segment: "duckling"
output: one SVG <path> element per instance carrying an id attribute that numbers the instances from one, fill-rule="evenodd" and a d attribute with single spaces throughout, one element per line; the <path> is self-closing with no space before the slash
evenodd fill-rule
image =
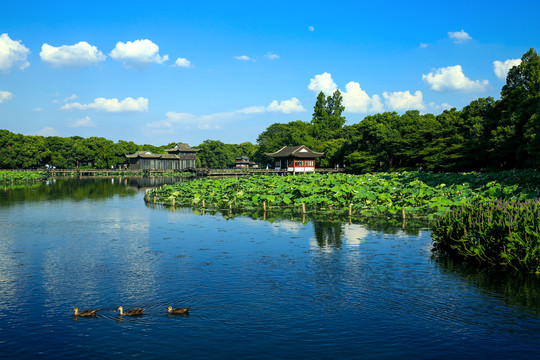
<path id="1" fill-rule="evenodd" d="M 168 306 L 168 308 L 167 309 L 169 314 L 174 314 L 185 315 L 189 314 L 189 310 L 192 308 L 177 308 L 173 309 L 172 306 Z"/>
<path id="2" fill-rule="evenodd" d="M 118 310 L 120 311 L 120 315 L 134 316 L 139 315 L 143 315 L 143 308 L 138 308 L 127 310 L 124 314 L 122 306 L 119 306 L 115 312 Z"/>
<path id="3" fill-rule="evenodd" d="M 81 312 L 80 313 L 78 307 L 75 307 L 72 311 L 74 312 L 74 316 L 88 317 L 92 317 L 97 315 L 97 312 L 99 309 L 86 310 Z"/>

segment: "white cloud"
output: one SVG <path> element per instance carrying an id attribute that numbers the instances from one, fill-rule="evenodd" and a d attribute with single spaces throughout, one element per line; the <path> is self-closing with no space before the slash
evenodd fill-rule
<path id="1" fill-rule="evenodd" d="M 45 127 L 37 132 L 37 135 L 46 137 L 51 136 L 56 136 L 58 133 L 59 132 L 55 129 L 51 127 Z"/>
<path id="2" fill-rule="evenodd" d="M 384 92 L 383 95 L 387 108 L 391 110 L 401 111 L 414 109 L 417 110 L 421 110 L 425 108 L 423 104 L 423 97 L 421 91 L 416 91 L 413 96 L 408 90 L 406 91 L 401 91 L 389 93 L 390 92 Z"/>
<path id="3" fill-rule="evenodd" d="M 499 61 L 498 60 L 493 62 L 494 67 L 494 71 L 496 75 L 501 81 L 505 81 L 508 73 L 511 68 L 515 66 L 517 66 L 521 64 L 521 59 L 510 59 L 503 62 Z"/>
<path id="4" fill-rule="evenodd" d="M 464 75 L 461 65 L 451 66 L 437 69 L 435 73 L 432 72 L 426 75 L 422 74 L 422 79 L 429 85 L 431 89 L 437 91 L 454 90 L 475 92 L 476 91 L 480 92 L 486 90 L 489 84 L 489 80 L 471 80 Z"/>
<path id="5" fill-rule="evenodd" d="M 266 58 L 271 60 L 275 60 L 279 59 L 279 55 L 272 53 L 267 53 L 265 56 Z"/>
<path id="6" fill-rule="evenodd" d="M 456 32 L 448 32 L 448 34 L 449 38 L 454 40 L 454 43 L 463 43 L 467 41 L 472 39 L 469 35 L 468 33 L 463 30 Z"/>
<path id="7" fill-rule="evenodd" d="M 273 112 L 280 112 L 288 114 L 291 113 L 303 112 L 306 111 L 303 107 L 300 102 L 297 98 L 294 97 L 289 100 L 280 101 L 279 105 L 277 100 L 272 101 L 270 105 L 267 108 L 268 111 Z"/>
<path id="8" fill-rule="evenodd" d="M 328 95 L 332 95 L 337 89 L 337 84 L 333 81 L 330 73 L 325 72 L 319 75 L 315 75 L 315 77 L 310 80 L 310 84 L 308 85 L 308 89 L 314 92 L 318 93 L 321 91 Z"/>
<path id="9" fill-rule="evenodd" d="M 371 97 L 363 90 L 361 88 L 359 83 L 351 81 L 345 85 L 345 91 L 341 91 L 343 99 L 343 104 L 345 107 L 345 111 L 355 113 L 370 112 L 379 112 L 383 110 L 383 106 L 378 95 L 374 95 Z M 317 93 L 321 91 L 328 95 L 332 95 L 337 89 L 336 83 L 334 82 L 330 73 L 325 72 L 325 73 L 318 75 L 311 79 L 308 89 Z"/>
<path id="10" fill-rule="evenodd" d="M 187 68 L 191 67 L 191 62 L 185 58 L 180 58 L 180 57 L 174 62 L 176 63 L 172 66 L 178 67 L 182 67 Z"/>
<path id="11" fill-rule="evenodd" d="M 358 113 L 367 112 L 371 104 L 372 100 L 364 90 L 362 90 L 359 83 L 350 81 L 346 86 L 346 91 L 342 92 L 343 100 L 343 104 L 348 112 Z"/>
<path id="12" fill-rule="evenodd" d="M 14 99 L 13 98 L 13 94 L 11 92 L 5 91 L 0 91 L 0 104 L 1 104 L 6 101 Z"/>
<path id="13" fill-rule="evenodd" d="M 73 94 L 71 96 L 64 98 L 64 102 L 66 102 L 77 99 L 78 97 L 77 95 Z"/>
<path id="14" fill-rule="evenodd" d="M 267 108 L 263 106 L 252 106 L 239 110 L 235 111 L 242 114 L 252 114 L 263 113 L 267 111 Z"/>
<path id="15" fill-rule="evenodd" d="M 141 97 L 136 99 L 128 97 L 121 101 L 115 98 L 111 99 L 100 98 L 96 98 L 93 103 L 88 104 L 74 103 L 68 103 L 61 107 L 62 110 L 93 110 L 105 112 L 144 112 L 148 111 L 148 99 Z"/>
<path id="16" fill-rule="evenodd" d="M 384 105 L 383 105 L 379 96 L 380 95 L 374 94 L 372 97 L 372 102 L 371 106 L 370 111 L 374 113 L 380 113 L 384 111 Z"/>
<path id="17" fill-rule="evenodd" d="M 34 109 L 35 112 L 39 112 L 43 111 L 43 109 L 39 107 Z"/>
<path id="18" fill-rule="evenodd" d="M 284 100 L 279 102 L 276 100 L 272 101 L 268 106 L 253 106 L 234 111 L 215 113 L 197 116 L 192 114 L 187 113 L 167 112 L 165 120 L 147 124 L 148 127 L 159 130 L 167 130 L 177 126 L 181 126 L 185 129 L 189 129 L 194 127 L 203 130 L 221 129 L 221 122 L 230 121 L 242 115 L 251 115 L 269 112 L 279 112 L 287 114 L 306 111 L 303 107 L 298 99 L 293 97 L 289 100 Z"/>
<path id="19" fill-rule="evenodd" d="M 241 61 L 255 61 L 248 56 L 246 55 L 242 55 L 240 56 L 235 56 L 234 58 Z"/>
<path id="20" fill-rule="evenodd" d="M 84 118 L 75 120 L 66 124 L 70 127 L 91 127 L 95 126 L 95 124 L 88 115 Z"/>
<path id="21" fill-rule="evenodd" d="M 111 58 L 119 61 L 123 61 L 123 65 L 127 68 L 143 68 L 152 63 L 161 64 L 169 60 L 168 55 L 160 56 L 159 53 L 159 46 L 147 39 L 140 39 L 142 40 L 129 41 L 125 43 L 121 42 L 117 43 L 115 48 L 110 53 Z"/>
<path id="22" fill-rule="evenodd" d="M 425 43 L 420 43 L 419 47 L 423 49 L 428 47 L 429 45 Z"/>
<path id="23" fill-rule="evenodd" d="M 59 47 L 55 47 L 44 43 L 41 49 L 40 56 L 43 61 L 56 68 L 65 67 L 80 67 L 92 65 L 105 60 L 106 56 L 94 46 L 91 45 L 84 41 L 82 41 L 74 45 L 63 45 Z"/>
<path id="24" fill-rule="evenodd" d="M 315 30 L 314 26 L 308 26 L 308 30 L 311 32 L 313 32 Z"/>
<path id="25" fill-rule="evenodd" d="M 30 53 L 29 49 L 22 45 L 20 40 L 16 41 L 11 40 L 7 33 L 5 33 L 0 36 L 0 69 L 4 72 L 9 72 L 13 67 L 17 67 L 22 70 L 26 68 L 30 65 L 27 59 L 28 54 Z"/>

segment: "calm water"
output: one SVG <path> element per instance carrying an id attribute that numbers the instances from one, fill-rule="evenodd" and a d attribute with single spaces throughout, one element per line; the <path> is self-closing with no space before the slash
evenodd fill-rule
<path id="1" fill-rule="evenodd" d="M 540 287 L 538 278 L 488 273 L 432 259 L 430 233 L 421 229 L 395 227 L 390 224 L 350 224 L 336 219 L 297 221 L 285 219 L 269 221 L 242 216 L 231 218 L 218 214 L 199 214 L 187 209 L 152 208 L 145 205 L 137 182 L 109 180 L 57 181 L 43 186 L 0 189 L 0 358 L 12 359 L 55 358 L 191 358 L 227 358 L 406 359 L 537 358 L 540 354 Z M 120 304 L 125 308 L 144 307 L 147 314 L 139 318 L 121 317 L 114 311 Z M 70 310 L 76 306 L 82 309 L 101 308 L 97 318 L 74 318 Z M 192 307 L 191 316 L 168 316 L 165 309 L 168 305 Z"/>

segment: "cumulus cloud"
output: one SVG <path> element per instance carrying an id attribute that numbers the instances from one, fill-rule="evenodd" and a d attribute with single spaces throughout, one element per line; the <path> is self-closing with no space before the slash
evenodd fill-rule
<path id="1" fill-rule="evenodd" d="M 366 92 L 362 90 L 359 83 L 350 81 L 346 86 L 346 90 L 342 93 L 343 99 L 343 104 L 346 110 L 350 112 L 357 113 L 367 112 L 371 106 L 372 100 Z"/>
<path id="2" fill-rule="evenodd" d="M 420 43 L 419 47 L 423 49 L 428 47 L 429 45 L 425 43 Z"/>
<path id="3" fill-rule="evenodd" d="M 77 119 L 67 124 L 70 127 L 91 127 L 95 126 L 95 124 L 91 119 L 89 116 L 87 116 L 81 119 Z"/>
<path id="4" fill-rule="evenodd" d="M 303 107 L 300 102 L 297 98 L 294 97 L 289 100 L 285 100 L 278 103 L 277 99 L 273 101 L 268 105 L 267 110 L 271 112 L 280 112 L 289 114 L 290 113 L 294 113 L 307 111 Z"/>
<path id="5" fill-rule="evenodd" d="M 427 83 L 432 90 L 439 91 L 453 90 L 464 91 L 477 92 L 485 91 L 489 85 L 489 80 L 472 80 L 465 76 L 460 65 L 451 66 L 437 69 L 435 72 L 431 72 L 427 75 L 423 74 L 422 77 L 423 81 Z"/>
<path id="6" fill-rule="evenodd" d="M 1 104 L 6 101 L 14 99 L 13 98 L 13 94 L 11 92 L 5 91 L 0 91 L 0 104 Z"/>
<path id="7" fill-rule="evenodd" d="M 330 73 L 325 72 L 319 75 L 315 75 L 315 77 L 310 80 L 310 84 L 308 85 L 308 89 L 317 93 L 321 91 L 328 95 L 332 95 L 337 89 L 337 84 L 333 81 Z"/>
<path id="8" fill-rule="evenodd" d="M 253 59 L 246 55 L 240 55 L 242 56 L 237 56 L 233 57 L 237 60 L 244 61 L 253 61 L 251 60 L 255 61 Z"/>
<path id="9" fill-rule="evenodd" d="M 425 108 L 423 101 L 423 96 L 421 91 L 416 91 L 413 96 L 408 90 L 406 91 L 401 91 L 389 93 L 390 92 L 384 92 L 383 95 L 387 108 L 391 110 L 402 111 L 414 109 L 417 110 L 421 110 Z"/>
<path id="10" fill-rule="evenodd" d="M 191 62 L 185 58 L 180 58 L 180 57 L 174 62 L 176 63 L 172 66 L 178 67 L 182 67 L 187 68 L 191 67 Z"/>
<path id="11" fill-rule="evenodd" d="M 91 45 L 84 41 L 82 41 L 74 45 L 64 45 L 57 47 L 52 46 L 45 43 L 42 46 L 40 56 L 42 60 L 51 66 L 56 68 L 65 67 L 80 67 L 93 65 L 105 60 L 106 56 L 94 46 Z"/>
<path id="12" fill-rule="evenodd" d="M 121 101 L 115 98 L 111 99 L 100 98 L 96 98 L 93 103 L 88 104 L 74 103 L 70 103 L 66 104 L 61 107 L 62 110 L 93 110 L 105 112 L 144 112 L 148 111 L 148 99 L 141 97 L 136 99 L 128 97 Z"/>
<path id="13" fill-rule="evenodd" d="M 7 73 L 13 68 L 16 67 L 22 70 L 26 68 L 30 65 L 27 59 L 28 54 L 30 53 L 29 49 L 22 45 L 20 40 L 15 41 L 10 38 L 6 32 L 0 36 L 0 70 Z"/>
<path id="14" fill-rule="evenodd" d="M 496 75 L 501 81 L 505 81 L 508 73 L 511 68 L 515 66 L 517 66 L 521 64 L 521 59 L 509 59 L 503 62 L 499 61 L 498 60 L 493 62 L 494 67 L 494 71 Z"/>
<path id="15" fill-rule="evenodd" d="M 472 39 L 469 35 L 468 33 L 463 30 L 456 32 L 448 32 L 448 37 L 454 41 L 454 43 L 463 43 Z"/>
<path id="16" fill-rule="evenodd" d="M 59 132 L 55 129 L 51 127 L 44 127 L 44 128 L 38 131 L 37 134 L 37 135 L 46 137 L 51 136 L 56 136 L 58 133 Z"/>
<path id="17" fill-rule="evenodd" d="M 140 39 L 142 40 L 129 41 L 125 43 L 119 41 L 109 55 L 115 60 L 122 61 L 124 66 L 127 68 L 143 68 L 152 63 L 161 64 L 169 60 L 168 55 L 160 56 L 159 53 L 159 46 L 147 39 Z"/>
<path id="18" fill-rule="evenodd" d="M 361 88 L 358 82 L 350 81 L 352 82 L 347 83 L 344 91 L 341 91 L 343 99 L 343 104 L 345 107 L 345 111 L 353 113 L 378 112 L 383 111 L 383 106 L 378 95 L 374 95 L 371 97 L 363 90 Z M 308 89 L 316 93 L 323 92 L 328 95 L 332 95 L 337 89 L 336 83 L 334 82 L 330 73 L 325 72 L 325 73 L 318 75 L 311 79 Z"/>

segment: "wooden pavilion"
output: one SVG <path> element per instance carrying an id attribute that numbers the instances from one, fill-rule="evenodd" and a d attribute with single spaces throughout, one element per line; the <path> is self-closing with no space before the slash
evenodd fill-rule
<path id="1" fill-rule="evenodd" d="M 149 151 L 139 151 L 130 155 L 126 155 L 130 165 L 130 169 L 141 170 L 180 170 L 196 168 L 196 153 L 200 150 L 191 148 L 188 144 L 182 143 L 177 143 L 173 148 L 165 150 L 167 154 L 154 154 Z"/>
<path id="2" fill-rule="evenodd" d="M 266 155 L 275 159 L 274 167 L 279 170 L 286 169 L 290 172 L 315 172 L 315 159 L 324 156 L 324 153 L 320 153 L 312 151 L 304 145 L 297 146 L 283 147 L 283 148 L 274 153 L 267 153 Z"/>

